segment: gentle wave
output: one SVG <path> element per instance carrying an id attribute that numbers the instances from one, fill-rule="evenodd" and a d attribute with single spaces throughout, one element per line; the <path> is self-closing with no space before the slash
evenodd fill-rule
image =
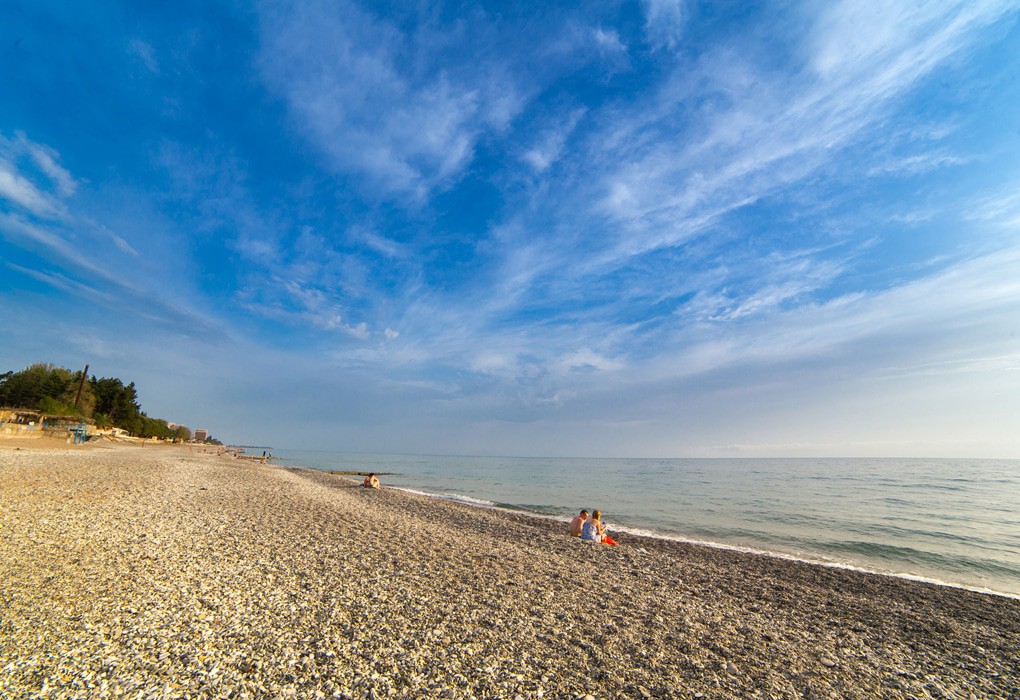
<path id="1" fill-rule="evenodd" d="M 607 519 L 623 524 L 622 531 L 778 556 L 1015 596 L 1020 595 L 1020 524 L 1015 505 L 1020 499 L 1020 460 L 954 460 L 846 459 L 842 460 L 674 459 L 558 459 L 451 457 L 412 455 L 351 455 L 304 452 L 293 458 L 297 464 L 322 469 L 351 469 L 393 472 L 383 485 L 487 508 L 503 508 L 566 522 L 581 507 L 600 507 Z"/>
<path id="2" fill-rule="evenodd" d="M 492 501 L 456 494 L 442 494 L 401 487 L 391 487 L 398 490 L 417 495 L 425 496 L 442 500 L 452 501 L 485 508 L 495 508 L 499 505 Z"/>
<path id="3" fill-rule="evenodd" d="M 783 560 L 863 573 L 897 578 L 1020 600 L 1020 594 L 985 587 L 962 584 L 933 577 L 868 567 L 841 561 L 835 561 L 822 558 L 791 554 L 787 552 L 731 544 L 715 541 L 688 537 L 645 528 L 622 525 L 608 524 L 606 529 L 639 537 L 700 546 L 746 554 L 771 557 Z M 568 524 L 572 517 L 536 511 L 525 505 L 500 503 L 454 494 L 443 494 L 401 487 L 391 487 L 401 491 L 425 497 L 456 502 L 479 508 L 502 510 L 520 515 Z M 907 549 L 866 543 L 843 543 L 845 551 L 857 551 L 856 545 L 860 545 L 859 552 L 864 553 L 879 551 L 892 552 L 903 551 Z M 997 567 L 985 563 L 989 570 L 1016 575 L 1020 573 L 1005 567 Z M 840 549 L 840 543 L 833 543 L 833 549 Z"/>
<path id="4" fill-rule="evenodd" d="M 985 587 L 962 584 L 933 577 L 889 570 L 882 570 L 845 562 L 829 560 L 822 558 L 791 554 L 786 552 L 725 543 L 716 541 L 688 537 L 645 528 L 623 525 L 607 524 L 607 530 L 650 539 L 702 546 L 745 554 L 774 557 L 782 560 L 908 580 L 1020 600 L 1020 594 Z M 449 494 L 434 493 L 412 489 L 395 487 L 402 491 L 435 499 L 454 501 L 481 508 L 502 510 L 521 515 L 568 524 L 573 516 L 555 515 L 533 511 L 522 505 L 497 503 Z M 1007 573 L 1018 573 L 1009 569 L 1003 569 Z"/>

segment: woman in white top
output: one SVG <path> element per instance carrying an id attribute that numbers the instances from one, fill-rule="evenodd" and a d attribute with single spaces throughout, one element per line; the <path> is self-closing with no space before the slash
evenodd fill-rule
<path id="1" fill-rule="evenodd" d="M 595 510 L 591 513 L 591 518 L 584 523 L 582 527 L 581 539 L 616 546 L 618 543 L 605 533 L 605 527 L 601 521 L 601 511 Z"/>

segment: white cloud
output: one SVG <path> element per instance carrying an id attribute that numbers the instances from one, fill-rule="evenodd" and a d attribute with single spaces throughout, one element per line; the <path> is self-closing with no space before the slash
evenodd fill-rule
<path id="1" fill-rule="evenodd" d="M 571 353 L 563 357 L 559 363 L 560 370 L 565 373 L 576 372 L 586 373 L 593 371 L 605 372 L 610 371 L 618 371 L 625 368 L 625 363 L 619 360 L 610 358 L 602 354 L 586 348 Z"/>
<path id="2" fill-rule="evenodd" d="M 52 199 L 41 192 L 28 180 L 17 173 L 7 164 L 0 162 L 0 196 L 12 203 L 36 216 L 43 218 L 51 218 L 57 215 L 59 211 L 59 207 Z"/>
<path id="3" fill-rule="evenodd" d="M 811 68 L 825 80 L 834 82 L 855 81 L 860 75 L 869 74 L 880 78 L 876 85 L 887 85 L 895 89 L 900 83 L 913 81 L 917 76 L 930 70 L 932 65 L 958 49 L 971 31 L 986 24 L 1012 8 L 1008 2 L 982 2 L 954 1 L 935 3 L 885 3 L 878 0 L 844 0 L 824 5 L 814 25 L 809 41 Z"/>
<path id="4" fill-rule="evenodd" d="M 599 50 L 608 54 L 626 54 L 628 49 L 626 45 L 622 42 L 617 31 L 612 29 L 608 30 L 601 28 L 596 28 L 592 30 L 593 38 Z"/>
<path id="5" fill-rule="evenodd" d="M 429 48 L 350 3 L 302 3 L 263 13 L 260 64 L 267 84 L 286 99 L 296 123 L 336 171 L 368 175 L 373 185 L 393 194 L 420 200 L 452 183 L 472 160 L 476 144 L 486 134 L 502 132 L 520 109 L 521 97 L 500 66 L 486 59 L 476 63 L 468 56 L 456 72 L 427 68 Z M 420 64 L 408 65 L 402 58 L 419 50 L 426 53 Z"/>
<path id="6" fill-rule="evenodd" d="M 818 304 L 806 304 L 740 325 L 726 325 L 724 336 L 704 327 L 678 358 L 661 358 L 661 371 L 669 373 L 679 370 L 684 374 L 712 371 L 737 363 L 764 363 L 779 365 L 808 360 L 830 362 L 841 372 L 852 366 L 866 367 L 868 372 L 883 371 L 881 367 L 903 363 L 921 367 L 949 360 L 955 363 L 1002 355 L 1002 348 L 1014 347 L 1007 319 L 1020 317 L 1020 278 L 1014 271 L 1020 268 L 1020 248 L 1010 248 L 947 267 L 939 272 L 880 292 L 851 294 Z M 890 371 L 900 373 L 905 365 Z"/>
<path id="7" fill-rule="evenodd" d="M 78 184 L 66 169 L 58 163 L 58 154 L 52 149 L 29 141 L 20 133 L 19 139 L 41 171 L 47 175 L 56 188 L 59 195 L 65 198 L 73 196 L 77 190 Z"/>
<path id="8" fill-rule="evenodd" d="M 354 326 L 348 326 L 344 325 L 340 329 L 349 335 L 359 340 L 366 340 L 369 336 L 369 330 L 366 322 L 362 322 Z"/>
<path id="9" fill-rule="evenodd" d="M 243 231 L 235 244 L 236 250 L 248 261 L 264 263 L 277 260 L 280 256 L 280 251 L 277 242 L 271 239 L 256 237 L 257 233 L 252 231 Z"/>
<path id="10" fill-rule="evenodd" d="M 968 160 L 960 157 L 937 153 L 927 153 L 893 158 L 867 170 L 866 173 L 869 177 L 888 174 L 897 175 L 915 175 L 922 174 L 948 167 L 965 164 Z"/>
<path id="11" fill-rule="evenodd" d="M 925 35 L 925 24 L 899 49 L 905 56 L 915 49 L 927 58 L 924 70 L 862 72 L 852 81 L 829 82 L 814 71 L 771 74 L 737 51 L 721 50 L 686 74 L 679 72 L 652 98 L 626 108 L 616 104 L 585 113 L 585 123 L 598 127 L 570 157 L 577 179 L 546 181 L 532 207 L 541 214 L 518 213 L 492 230 L 485 246 L 496 263 L 460 301 L 435 295 L 409 303 L 401 320 L 403 361 L 467 368 L 505 385 L 523 383 L 534 389 L 532 406 L 544 397 L 571 403 L 569 389 L 578 390 L 581 402 L 593 391 L 590 377 L 613 377 L 621 391 L 650 391 L 656 381 L 685 381 L 730 368 L 746 371 L 757 364 L 824 360 L 870 338 L 890 356 L 897 323 L 882 320 L 880 312 L 910 308 L 909 287 L 898 287 L 882 296 L 850 290 L 836 300 L 821 302 L 869 242 L 782 254 L 783 242 L 767 243 L 736 261 L 729 251 L 723 267 L 679 280 L 687 269 L 708 266 L 722 248 L 711 240 L 698 249 L 699 238 L 729 212 L 783 191 L 834 164 L 840 153 L 888 115 L 895 101 L 972 39 L 970 24 L 960 24 L 955 40 Z M 563 140 L 540 130 L 524 160 L 541 172 L 562 155 Z M 884 163 L 900 174 L 956 165 L 958 157 L 935 152 Z M 647 279 L 654 279 L 647 306 L 684 297 L 675 318 L 658 308 L 647 323 L 630 320 L 645 302 L 636 292 Z M 950 320 L 918 306 L 912 332 Z M 652 261 L 648 253 L 663 255 L 683 242 L 683 263 Z M 703 121 L 690 125 L 690 103 L 708 102 Z M 593 213 L 592 196 L 600 191 L 613 203 Z M 512 320 L 522 310 L 542 323 L 523 327 Z M 998 9 L 992 6 L 981 21 L 992 22 Z M 609 281 L 606 272 L 637 277 Z M 614 363 L 624 363 L 628 372 L 614 372 Z M 926 295 L 934 300 L 939 281 Z M 858 171 L 876 167 L 869 160 Z"/>
<path id="12" fill-rule="evenodd" d="M 138 38 L 133 38 L 128 42 L 127 52 L 139 60 L 146 68 L 150 72 L 157 75 L 159 74 L 159 66 L 155 56 L 155 51 L 151 44 Z"/>
<path id="13" fill-rule="evenodd" d="M 1020 217 L 1020 182 L 1013 181 L 995 191 L 982 196 L 975 201 L 967 204 L 967 217 L 972 220 L 995 222 L 1007 228 L 1015 228 Z"/>
<path id="14" fill-rule="evenodd" d="M 76 299 L 85 299 L 105 305 L 109 305 L 114 302 L 114 298 L 109 294 L 70 278 L 58 272 L 49 272 L 27 268 L 4 261 L 6 266 L 13 270 L 68 294 Z"/>
<path id="15" fill-rule="evenodd" d="M 6 238 L 23 246 L 26 242 L 31 247 L 41 248 L 44 253 L 70 263 L 81 271 L 87 271 L 108 280 L 113 280 L 113 276 L 104 269 L 82 254 L 64 238 L 48 228 L 25 220 L 18 216 L 10 214 L 0 214 L 0 233 Z"/>
<path id="16" fill-rule="evenodd" d="M 540 173 L 546 170 L 561 157 L 566 141 L 577 126 L 579 122 L 587 111 L 582 108 L 572 110 L 563 116 L 561 120 L 540 134 L 535 145 L 524 153 L 522 157 L 536 172 Z"/>
<path id="17" fill-rule="evenodd" d="M 133 247 L 123 238 L 105 226 L 98 226 L 99 230 L 122 252 L 137 257 L 141 256 L 140 255 L 137 250 Z"/>
<path id="18" fill-rule="evenodd" d="M 594 123 L 602 123 L 602 133 L 592 137 L 585 177 L 570 194 L 556 193 L 561 200 L 590 201 L 590 196 L 600 196 L 599 211 L 616 220 L 616 243 L 599 251 L 600 264 L 622 264 L 634 256 L 686 242 L 710 228 L 728 213 L 775 194 L 835 163 L 841 154 L 891 113 L 898 101 L 938 67 L 973 45 L 977 32 L 1015 9 L 1004 3 L 977 3 L 918 7 L 895 28 L 896 40 L 882 41 L 887 13 L 853 9 L 853 2 L 824 11 L 808 34 L 806 62 L 812 70 L 771 72 L 755 63 L 754 51 L 722 47 L 705 54 L 696 66 L 683 66 L 653 99 L 591 117 Z M 875 174 L 893 166 L 902 175 L 959 164 L 960 157 L 936 153 L 879 165 Z M 857 19 L 847 25 L 838 20 L 847 12 Z M 692 123 L 691 104 L 700 105 Z M 587 185 L 591 180 L 602 193 Z M 841 71 L 831 68 L 843 61 Z"/>
<path id="19" fill-rule="evenodd" d="M 386 257 L 393 258 L 406 258 L 408 254 L 406 247 L 400 243 L 390 239 L 374 231 L 368 230 L 356 230 L 351 232 L 353 238 L 360 241 L 370 249 Z"/>
<path id="20" fill-rule="evenodd" d="M 0 197 L 10 202 L 37 217 L 47 219 L 59 219 L 66 216 L 64 201 L 74 195 L 77 189 L 77 183 L 67 170 L 58 163 L 58 155 L 54 150 L 29 140 L 24 133 L 18 132 L 13 140 L 0 136 Z"/>
<path id="21" fill-rule="evenodd" d="M 643 0 L 646 16 L 646 23 L 645 28 L 650 42 L 654 47 L 675 50 L 678 46 L 683 33 L 685 21 L 683 5 L 683 0 Z"/>

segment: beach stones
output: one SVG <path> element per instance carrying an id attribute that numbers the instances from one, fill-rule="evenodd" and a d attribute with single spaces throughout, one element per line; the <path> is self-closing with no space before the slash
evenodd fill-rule
<path id="1" fill-rule="evenodd" d="M 556 523 L 386 490 L 369 499 L 334 476 L 188 454 L 186 450 L 129 448 L 66 453 L 0 452 L 0 697 L 97 697 L 556 698 L 679 697 L 773 696 L 1008 697 L 1015 687 L 1009 661 L 1020 646 L 1020 602 L 959 591 L 684 544 L 633 538 L 644 549 L 579 547 Z"/>

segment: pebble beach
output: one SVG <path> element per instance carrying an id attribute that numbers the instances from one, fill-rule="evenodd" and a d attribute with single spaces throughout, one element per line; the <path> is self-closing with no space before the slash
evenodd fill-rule
<path id="1" fill-rule="evenodd" d="M 567 536 L 563 523 L 386 489 L 368 491 L 350 479 L 320 472 L 283 468 L 180 447 L 101 445 L 45 449 L 0 447 L 0 698 L 387 698 L 1003 698 L 1020 697 L 1020 600 L 913 581 L 622 533 L 619 548 L 582 543 Z"/>

